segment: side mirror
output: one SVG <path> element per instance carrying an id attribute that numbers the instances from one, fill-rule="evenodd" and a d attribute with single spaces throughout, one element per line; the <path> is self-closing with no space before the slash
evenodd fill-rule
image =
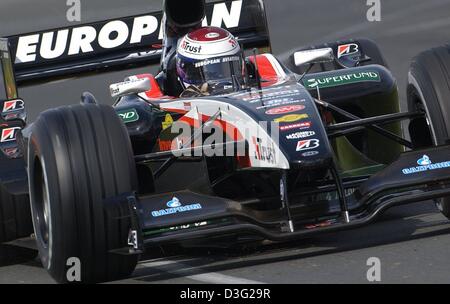
<path id="1" fill-rule="evenodd" d="M 334 54 L 332 48 L 323 48 L 319 49 L 315 49 L 295 52 L 294 55 L 294 62 L 297 67 L 309 64 L 321 63 L 332 62 L 335 60 Z"/>
<path id="2" fill-rule="evenodd" d="M 151 86 L 150 79 L 146 78 L 142 78 L 144 79 L 138 79 L 134 80 L 128 79 L 127 81 L 110 85 L 110 92 L 112 97 L 114 98 L 132 94 L 136 94 L 144 92 L 151 90 Z"/>

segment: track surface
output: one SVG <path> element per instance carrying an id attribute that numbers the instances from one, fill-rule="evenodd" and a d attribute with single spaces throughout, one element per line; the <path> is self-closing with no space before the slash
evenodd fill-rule
<path id="1" fill-rule="evenodd" d="M 242 249 L 183 249 L 149 252 L 136 271 L 133 278 L 122 282 L 131 283 L 362 283 L 366 283 L 367 259 L 375 256 L 381 259 L 382 283 L 450 283 L 450 265 L 448 261 L 450 242 L 450 224 L 431 203 L 419 203 L 414 205 L 392 209 L 376 224 L 358 230 L 331 234 L 287 244 L 268 245 Z M 321 0 L 309 1 L 287 0 L 279 1 L 267 0 L 268 15 L 274 52 L 282 56 L 299 46 L 348 38 L 367 37 L 377 41 L 398 81 L 402 100 L 404 96 L 406 77 L 409 63 L 412 57 L 422 50 L 448 42 L 450 26 L 450 0 L 382 0 L 382 22 L 369 23 L 366 19 L 366 0 Z M 77 103 L 81 92 L 87 90 L 93 92 L 101 102 L 110 103 L 108 95 L 108 83 L 119 81 L 137 71 L 125 71 L 22 89 L 21 95 L 26 101 L 31 121 L 35 119 L 40 111 L 57 105 Z M 67 25 L 65 0 L 3 0 L 0 6 L 0 36 L 7 35 Z M 53 282 L 36 260 L 27 258 L 31 252 L 8 246 L 1 246 L 0 251 L 9 251 L 11 258 L 0 260 L 0 283 L 49 283 Z M 139 0 L 127 1 L 127 7 L 120 0 L 82 1 L 82 23 L 133 14 L 160 9 L 159 1 Z M 137 70 L 148 72 L 153 68 Z"/>

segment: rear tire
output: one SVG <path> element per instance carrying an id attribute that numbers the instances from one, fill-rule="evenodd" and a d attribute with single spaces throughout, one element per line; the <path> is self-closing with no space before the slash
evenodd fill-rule
<path id="1" fill-rule="evenodd" d="M 416 148 L 423 148 L 438 145 L 442 145 L 450 142 L 450 46 L 430 49 L 418 55 L 413 61 L 409 71 L 408 80 L 407 98 L 409 111 L 424 111 L 427 117 L 415 119 L 410 123 L 409 128 L 412 142 Z M 450 197 L 437 200 L 437 205 L 442 214 L 450 219 Z"/>
<path id="2" fill-rule="evenodd" d="M 28 163 L 32 217 L 42 264 L 57 282 L 67 283 L 67 272 L 73 264 L 68 263 L 69 258 L 78 258 L 81 264 L 81 282 L 87 283 L 117 280 L 129 276 L 134 270 L 138 260 L 137 256 L 111 254 L 110 250 L 128 247 L 127 239 L 131 223 L 130 219 L 131 215 L 127 203 L 104 203 L 106 199 L 137 190 L 136 169 L 129 137 L 125 127 L 111 106 L 86 104 L 59 108 L 47 111 L 40 115 L 34 125 L 29 143 Z"/>

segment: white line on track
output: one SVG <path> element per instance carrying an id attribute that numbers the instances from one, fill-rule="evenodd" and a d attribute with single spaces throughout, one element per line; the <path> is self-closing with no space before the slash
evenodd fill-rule
<path id="1" fill-rule="evenodd" d="M 262 282 L 235 277 L 213 272 L 214 273 L 207 273 L 195 275 L 187 276 L 186 278 L 202 282 L 213 284 L 265 284 Z"/>
<path id="2" fill-rule="evenodd" d="M 266 284 L 259 281 L 252 280 L 226 275 L 220 273 L 214 272 L 200 273 L 202 268 L 197 268 L 177 261 L 169 260 L 157 260 L 153 261 L 150 261 L 139 264 L 138 268 L 157 268 L 163 272 L 176 275 L 185 278 L 205 283 L 212 284 Z M 170 268 L 164 266 L 168 266 L 172 266 Z"/>

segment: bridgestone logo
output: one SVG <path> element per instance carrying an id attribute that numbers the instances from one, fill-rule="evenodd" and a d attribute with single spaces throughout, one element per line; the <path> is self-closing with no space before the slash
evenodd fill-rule
<path id="1" fill-rule="evenodd" d="M 380 82 L 381 80 L 380 76 L 378 72 L 369 71 L 365 72 L 354 73 L 343 75 L 328 77 L 313 78 L 304 80 L 304 85 L 308 88 L 326 88 L 333 87 L 350 84 L 365 82 Z"/>

